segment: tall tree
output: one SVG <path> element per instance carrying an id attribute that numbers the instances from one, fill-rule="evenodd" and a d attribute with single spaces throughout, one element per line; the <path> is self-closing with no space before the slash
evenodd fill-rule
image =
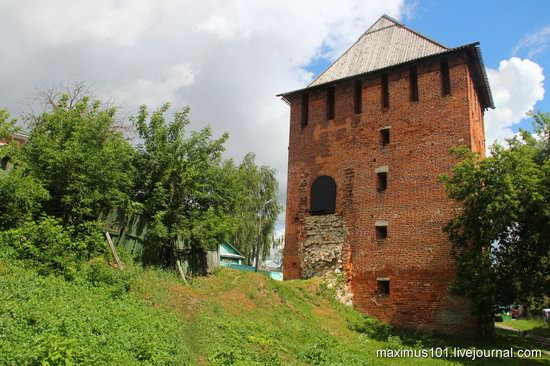
<path id="1" fill-rule="evenodd" d="M 239 174 L 242 190 L 237 210 L 238 224 L 234 239 L 235 245 L 245 256 L 250 264 L 255 259 L 257 264 L 259 258 L 265 259 L 274 241 L 274 231 L 277 218 L 282 209 L 278 202 L 278 183 L 273 169 L 266 166 L 256 166 L 254 153 L 248 153 L 239 167 Z"/>
<path id="2" fill-rule="evenodd" d="M 231 160 L 227 161 L 221 160 L 228 134 L 224 134 L 220 139 L 212 139 L 212 131 L 209 127 L 186 135 L 186 128 L 189 124 L 189 108 L 175 113 L 172 121 L 166 120 L 165 115 L 169 108 L 167 104 L 150 114 L 145 106 L 141 106 L 139 114 L 132 119 L 143 142 L 138 146 L 139 156 L 135 164 L 139 172 L 136 187 L 136 199 L 143 204 L 143 213 L 151 220 L 149 240 L 154 247 L 169 256 L 173 253 L 176 245 L 181 246 L 183 250 L 195 250 L 202 251 L 216 248 L 220 241 L 228 239 L 234 230 L 236 221 L 234 214 L 239 190 L 235 166 Z"/>
<path id="3" fill-rule="evenodd" d="M 550 292 L 550 114 L 537 113 L 534 117 L 534 133 L 522 130 L 518 136 L 508 140 L 509 147 L 505 148 L 497 144 L 492 146 L 491 154 L 486 160 L 466 150 L 454 150 L 461 160 L 454 168 L 451 175 L 445 179 L 448 196 L 462 203 L 462 208 L 446 227 L 453 245 L 453 254 L 457 262 L 458 276 L 453 288 L 456 293 L 467 297 L 472 302 L 475 312 L 480 318 L 480 333 L 487 335 L 493 334 L 493 317 L 496 306 L 529 300 L 542 301 Z"/>
<path id="4" fill-rule="evenodd" d="M 44 205 L 44 213 L 61 218 L 65 224 L 77 224 L 90 220 L 95 220 L 102 211 L 111 207 L 125 207 L 129 205 L 134 173 L 132 165 L 134 150 L 121 133 L 115 127 L 116 108 L 105 108 L 101 102 L 84 96 L 76 100 L 68 94 L 61 94 L 57 100 L 52 100 L 51 109 L 31 119 L 31 131 L 28 143 L 22 147 L 22 156 L 31 174 L 42 182 L 49 193 L 50 198 Z"/>

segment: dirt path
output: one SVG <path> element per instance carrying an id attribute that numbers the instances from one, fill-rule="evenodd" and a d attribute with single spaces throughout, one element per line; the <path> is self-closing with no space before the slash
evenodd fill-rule
<path id="1" fill-rule="evenodd" d="M 510 326 L 497 323 L 495 323 L 495 327 L 506 330 L 511 331 L 527 338 L 531 340 L 536 344 L 542 348 L 544 353 L 550 356 L 550 338 L 545 337 L 537 335 L 531 334 L 527 331 L 519 330 Z"/>

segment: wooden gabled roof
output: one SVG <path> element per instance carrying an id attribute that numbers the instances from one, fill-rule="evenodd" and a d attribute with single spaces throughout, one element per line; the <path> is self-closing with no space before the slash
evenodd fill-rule
<path id="1" fill-rule="evenodd" d="M 371 26 L 358 40 L 327 69 L 316 78 L 309 86 L 310 87 L 327 83 L 333 81 L 378 70 L 428 56 L 446 52 L 448 48 L 410 29 L 387 15 L 383 15 L 380 19 Z"/>
<path id="2" fill-rule="evenodd" d="M 453 48 L 449 48 L 411 29 L 387 15 L 383 15 L 343 54 L 332 64 L 305 88 L 280 94 L 285 101 L 288 95 L 314 88 L 332 84 L 337 81 L 344 80 L 420 60 L 459 51 L 467 52 L 473 75 L 474 83 L 483 108 L 494 108 L 491 92 L 478 43 L 473 43 Z"/>

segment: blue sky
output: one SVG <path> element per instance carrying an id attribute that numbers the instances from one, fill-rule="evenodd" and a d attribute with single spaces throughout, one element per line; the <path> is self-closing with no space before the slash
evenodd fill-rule
<path id="1" fill-rule="evenodd" d="M 546 74 L 550 68 L 550 1 L 541 0 L 535 1 L 474 1 L 470 0 L 452 1 L 421 0 L 412 4 L 408 14 L 404 14 L 401 21 L 411 28 L 449 47 L 453 47 L 479 41 L 484 59 L 486 68 L 497 69 L 501 60 L 505 60 L 515 56 L 523 59 L 527 58 L 541 66 Z M 330 65 L 331 61 L 324 58 L 318 58 L 304 68 L 317 75 Z M 532 35 L 544 29 L 548 30 L 532 45 L 517 49 L 523 40 Z M 550 99 L 547 95 L 542 101 L 538 101 L 535 105 L 535 110 L 550 112 Z M 524 119 L 518 125 L 513 125 L 512 129 L 515 133 L 519 127 L 531 129 L 531 119 Z"/>

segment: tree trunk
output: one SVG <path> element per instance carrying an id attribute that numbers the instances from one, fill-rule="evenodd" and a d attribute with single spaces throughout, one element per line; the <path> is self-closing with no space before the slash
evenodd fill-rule
<path id="1" fill-rule="evenodd" d="M 255 272 L 258 272 L 259 262 L 260 257 L 261 241 L 261 231 L 262 233 L 261 226 L 261 221 L 262 223 L 261 216 L 259 217 L 258 232 L 258 238 L 256 251 L 255 264 Z"/>
<path id="2" fill-rule="evenodd" d="M 481 337 L 485 337 L 490 338 L 495 336 L 494 318 L 492 314 L 483 314 L 478 317 L 478 333 Z"/>

